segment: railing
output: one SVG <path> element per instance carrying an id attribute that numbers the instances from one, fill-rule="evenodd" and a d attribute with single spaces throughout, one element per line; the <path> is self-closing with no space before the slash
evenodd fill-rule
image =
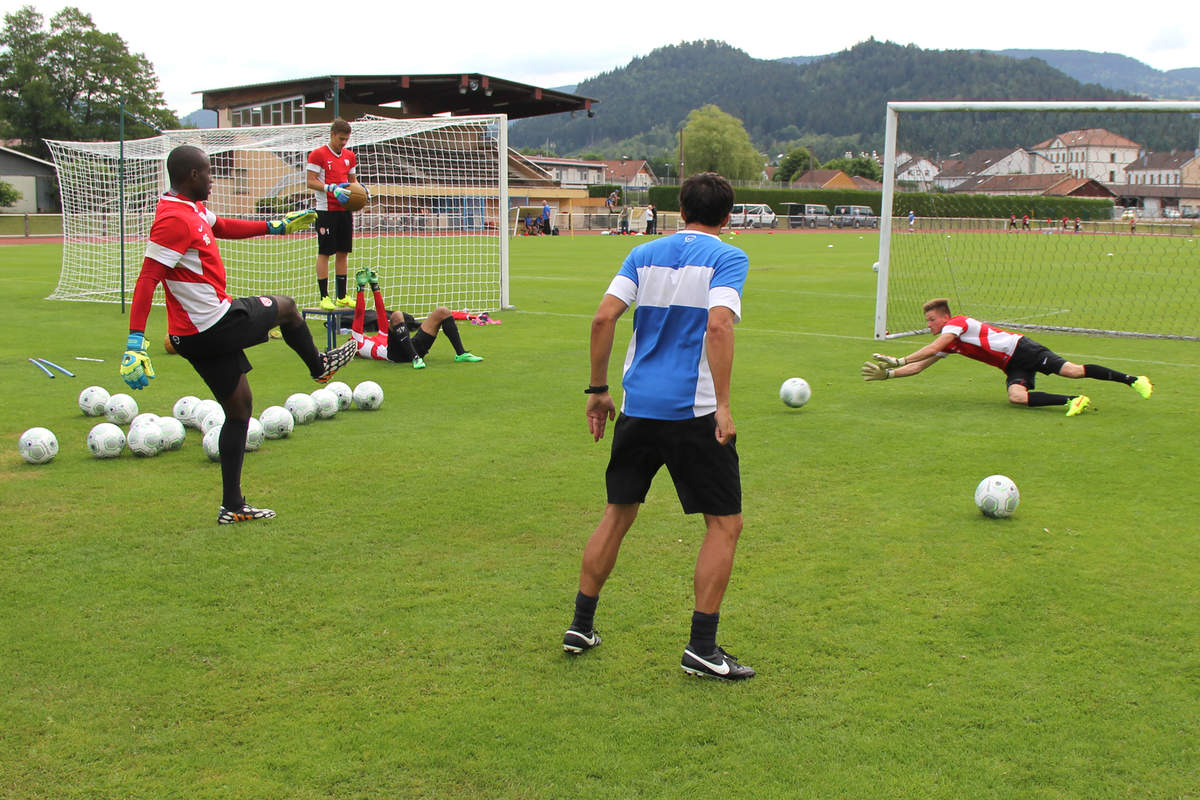
<path id="1" fill-rule="evenodd" d="M 0 238 L 22 238 L 62 236 L 62 214 L 0 214 Z"/>

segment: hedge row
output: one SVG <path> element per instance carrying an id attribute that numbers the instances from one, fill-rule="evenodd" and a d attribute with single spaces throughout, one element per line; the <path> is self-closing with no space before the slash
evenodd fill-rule
<path id="1" fill-rule="evenodd" d="M 618 196 L 623 199 L 624 195 L 621 186 L 614 184 L 594 184 L 588 186 L 588 198 L 607 198 L 614 190 L 618 192 Z M 676 188 L 676 193 L 678 192 L 678 188 Z"/>
<path id="2" fill-rule="evenodd" d="M 1035 219 L 1077 217 L 1086 220 L 1111 220 L 1114 204 L 1111 199 L 1021 195 L 1017 196 L 941 193 L 898 193 L 893 203 L 896 216 L 906 216 L 910 209 L 919 217 L 1005 218 L 1014 213 L 1019 218 L 1026 214 Z M 838 205 L 866 205 L 878 215 L 881 204 L 881 192 L 860 190 L 735 188 L 735 203 L 768 203 L 778 216 L 785 214 L 785 203 L 814 203 L 826 205 L 831 210 Z M 678 211 L 678 186 L 656 186 L 649 189 L 649 201 L 662 211 Z"/>

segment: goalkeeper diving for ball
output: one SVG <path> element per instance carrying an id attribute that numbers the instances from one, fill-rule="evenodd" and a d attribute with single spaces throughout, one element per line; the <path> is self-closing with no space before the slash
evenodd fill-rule
<path id="1" fill-rule="evenodd" d="M 439 331 L 443 331 L 457 353 L 453 361 L 463 363 L 481 362 L 483 358 L 466 351 L 452 313 L 448 307 L 438 306 L 421 322 L 406 312 L 395 311 L 389 316 L 386 311 L 376 272 L 370 269 L 360 269 L 356 274 L 357 291 L 355 313 L 350 336 L 358 346 L 358 355 L 365 358 L 411 364 L 414 369 L 425 369 L 423 358 L 431 348 Z M 366 289 L 369 285 L 373 294 L 378 323 L 387 325 L 386 331 L 370 336 L 365 334 Z"/>
<path id="2" fill-rule="evenodd" d="M 176 352 L 188 360 L 212 391 L 226 415 L 218 438 L 224 497 L 216 522 L 224 524 L 274 517 L 276 512 L 249 506 L 241 492 L 241 474 L 247 428 L 252 411 L 252 394 L 245 374 L 252 369 L 243 349 L 267 341 L 270 330 L 278 324 L 284 341 L 301 357 L 315 381 L 324 384 L 341 367 L 353 360 L 357 346 L 352 340 L 325 353 L 319 352 L 293 298 L 287 296 L 269 295 L 233 299 L 226 293 L 226 274 L 215 239 L 242 239 L 265 234 L 285 235 L 311 226 L 316 212 L 295 210 L 276 222 L 221 219 L 203 205 L 209 196 L 213 181 L 208 156 L 196 146 L 184 145 L 173 149 L 166 160 L 171 188 L 158 201 L 143 265 L 135 286 L 130 311 L 129 336 L 120 369 L 121 378 L 133 389 L 143 389 L 156 374 L 146 351 L 144 331 L 155 289 L 160 282 L 164 287 L 170 340 Z"/>
<path id="3" fill-rule="evenodd" d="M 1061 376 L 1074 379 L 1087 378 L 1123 383 L 1131 387 L 1143 398 L 1150 398 L 1154 388 L 1147 376 L 1133 376 L 1095 364 L 1080 365 L 1068 361 L 1026 336 L 1006 331 L 965 315 L 951 315 L 948 300 L 940 298 L 926 302 L 923 307 L 925 319 L 930 331 L 937 337 L 933 342 L 902 358 L 875 353 L 873 361 L 866 361 L 860 369 L 865 381 L 874 381 L 915 375 L 950 354 L 958 353 L 1005 371 L 1009 402 L 1030 407 L 1066 406 L 1066 416 L 1076 416 L 1089 407 L 1092 401 L 1085 395 L 1063 395 L 1034 391 L 1036 373 Z"/>

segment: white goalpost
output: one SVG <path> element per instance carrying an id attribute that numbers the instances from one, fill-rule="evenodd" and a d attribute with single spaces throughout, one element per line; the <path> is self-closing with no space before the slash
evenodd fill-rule
<path id="1" fill-rule="evenodd" d="M 1119 143 L 1104 153 L 1104 169 L 1084 163 L 1084 147 L 1061 147 L 1048 159 L 1032 152 L 1034 141 L 1014 141 L 1008 150 L 1025 150 L 1026 167 L 1007 171 L 998 167 L 988 189 L 1007 179 L 1012 191 L 964 196 L 973 184 L 965 183 L 958 190 L 943 185 L 905 202 L 906 194 L 897 187 L 897 156 L 902 147 L 911 156 L 927 155 L 904 134 L 932 115 L 977 113 L 972 122 L 979 129 L 1003 119 L 1027 123 L 1016 115 L 1072 114 L 1062 119 L 1096 119 L 1074 115 L 1104 113 L 1113 141 L 1138 139 L 1138 121 L 1163 121 L 1160 115 L 1175 114 L 1173 136 L 1190 127 L 1190 139 L 1179 143 L 1191 155 L 1200 129 L 1200 102 L 1150 101 L 1107 102 L 935 101 L 887 103 L 874 338 L 883 339 L 926 332 L 920 305 L 932 297 L 948 297 L 956 310 L 1010 328 L 1200 340 L 1200 221 L 1176 218 L 1157 221 L 1121 216 L 1117 200 L 1139 196 L 1141 187 L 1128 183 L 1124 170 L 1133 160 L 1118 158 L 1118 148 L 1140 153 L 1137 142 Z M 1078 187 L 1079 194 L 1105 195 L 1106 199 L 1076 202 L 1046 196 L 1038 187 L 1055 176 L 1085 184 L 1090 172 L 1103 175 L 1096 183 Z M 1076 208 L 1068 219 L 1047 219 L 1046 209 Z M 1179 185 L 1159 193 L 1166 198 L 1188 198 Z M 1128 114 L 1128 130 L 1118 130 L 1112 120 Z M 909 223 L 909 210 L 918 205 L 924 210 Z M 972 214 L 961 213 L 970 203 Z"/>
<path id="2" fill-rule="evenodd" d="M 369 204 L 355 215 L 350 275 L 363 266 L 378 270 L 388 306 L 422 316 L 437 305 L 475 312 L 496 311 L 509 306 L 508 261 L 508 169 L 507 118 L 503 115 L 395 120 L 373 117 L 353 121 L 349 146 L 358 157 L 357 176 L 372 194 Z M 214 187 L 206 204 L 217 216 L 269 220 L 295 209 L 313 207 L 315 194 L 304 184 L 307 154 L 330 140 L 327 124 L 168 131 L 158 137 L 124 142 L 124 209 L 120 204 L 121 144 L 116 142 L 48 142 L 58 171 L 63 210 L 64 248 L 59 283 L 49 299 L 121 302 L 130 295 L 142 262 L 157 199 L 168 187 L 165 166 L 167 154 L 179 144 L 192 144 L 206 151 L 213 165 Z M 315 232 L 221 242 L 230 295 L 287 294 L 304 306 L 317 302 Z"/>

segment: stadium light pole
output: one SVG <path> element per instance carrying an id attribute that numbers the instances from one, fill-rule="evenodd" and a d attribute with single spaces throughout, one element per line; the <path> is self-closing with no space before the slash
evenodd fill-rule
<path id="1" fill-rule="evenodd" d="M 159 127 L 131 112 L 125 108 L 125 99 L 123 95 L 119 102 L 119 222 L 120 234 L 119 238 L 120 260 L 120 312 L 123 316 L 125 312 L 126 278 L 125 237 L 125 164 L 124 153 L 125 131 L 125 117 L 129 116 L 132 120 L 149 127 L 161 135 L 163 131 Z"/>

